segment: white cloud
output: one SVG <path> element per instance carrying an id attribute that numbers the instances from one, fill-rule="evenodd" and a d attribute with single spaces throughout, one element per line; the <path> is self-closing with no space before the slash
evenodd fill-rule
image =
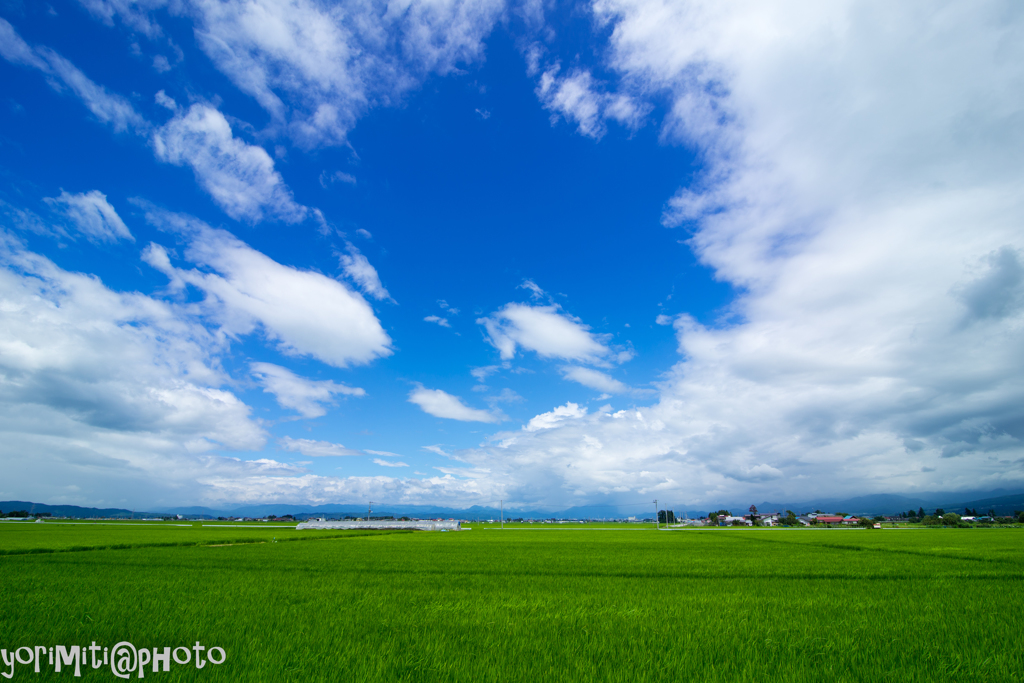
<path id="1" fill-rule="evenodd" d="M 266 437 L 262 429 L 250 419 L 250 408 L 220 386 L 230 381 L 217 367 L 218 339 L 190 320 L 185 310 L 139 294 L 115 293 L 93 276 L 64 271 L 42 256 L 27 251 L 11 236 L 0 232 L 0 395 L 4 417 L 0 428 L 9 447 L 14 443 L 35 444 L 26 454 L 49 448 L 64 453 L 78 451 L 122 458 L 143 468 L 150 460 L 205 451 L 210 448 L 261 449 Z"/>
<path id="2" fill-rule="evenodd" d="M 502 418 L 500 414 L 478 409 L 474 409 L 465 405 L 460 398 L 437 389 L 428 389 L 419 384 L 410 394 L 408 400 L 421 408 L 425 412 L 436 417 L 462 421 L 491 423 L 500 422 Z"/>
<path id="3" fill-rule="evenodd" d="M 177 103 L 174 99 L 167 95 L 165 91 L 161 89 L 154 95 L 154 101 L 159 105 L 172 112 L 179 112 L 179 107 Z"/>
<path id="4" fill-rule="evenodd" d="M 0 17 L 0 54 L 10 62 L 38 69 L 48 76 L 51 85 L 58 90 L 68 87 L 101 122 L 110 124 L 117 133 L 131 130 L 144 133 L 150 126 L 141 115 L 137 113 L 131 103 L 122 96 L 111 93 L 88 78 L 70 62 L 49 48 L 38 46 L 32 49 L 20 36 L 10 23 Z"/>
<path id="5" fill-rule="evenodd" d="M 486 397 L 486 401 L 493 406 L 498 403 L 515 403 L 524 402 L 526 399 L 513 390 L 508 387 L 504 388 L 496 395 Z M 476 390 L 478 385 L 473 388 Z"/>
<path id="6" fill-rule="evenodd" d="M 450 328 L 451 327 L 447 319 L 435 315 L 432 315 L 424 317 L 423 321 L 434 323 L 442 327 Z"/>
<path id="7" fill-rule="evenodd" d="M 295 439 L 291 437 L 284 437 L 277 442 L 285 451 L 297 452 L 308 457 L 334 457 L 363 455 L 360 451 L 349 449 L 340 444 L 307 439 Z"/>
<path id="8" fill-rule="evenodd" d="M 307 418 L 319 417 L 327 413 L 324 404 L 332 404 L 335 395 L 364 396 L 365 392 L 362 388 L 351 387 L 331 381 L 314 381 L 296 375 L 286 368 L 266 362 L 249 363 L 251 371 L 263 387 L 265 392 L 273 394 L 281 407 L 292 409 Z"/>
<path id="9" fill-rule="evenodd" d="M 268 216 L 292 223 L 304 220 L 310 210 L 294 201 L 290 190 L 274 167 L 274 162 L 263 148 L 249 144 L 233 135 L 230 125 L 221 112 L 206 104 L 194 104 L 187 110 L 179 110 L 175 102 L 161 90 L 156 95 L 157 103 L 176 112 L 174 118 L 152 132 L 151 140 L 156 157 L 162 161 L 180 166 L 187 165 L 192 168 L 197 181 L 226 213 L 234 219 L 258 222 Z M 0 18 L 0 55 L 15 63 L 36 68 L 46 74 L 54 88 L 69 87 L 99 120 L 110 125 L 118 132 L 129 130 L 146 136 L 153 128 L 124 97 L 109 92 L 92 81 L 70 62 L 49 48 L 28 46 L 9 23 Z"/>
<path id="10" fill-rule="evenodd" d="M 565 378 L 592 389 L 610 394 L 626 393 L 630 390 L 628 386 L 604 373 L 593 369 L 576 366 L 567 366 L 560 369 Z"/>
<path id="11" fill-rule="evenodd" d="M 118 16 L 126 25 L 151 39 L 163 35 L 160 26 L 151 20 L 147 13 L 167 5 L 166 0 L 80 0 L 81 4 L 91 13 L 108 26 L 112 26 L 114 17 Z"/>
<path id="12" fill-rule="evenodd" d="M 488 366 L 478 367 L 470 369 L 470 374 L 479 382 L 485 382 L 488 376 L 497 372 L 502 369 L 502 365 L 492 365 Z"/>
<path id="13" fill-rule="evenodd" d="M 455 316 L 459 314 L 460 310 L 449 305 L 444 299 L 436 301 L 441 309 L 445 311 L 450 315 Z"/>
<path id="14" fill-rule="evenodd" d="M 618 88 L 665 101 L 664 140 L 694 145 L 706 162 L 706 175 L 669 204 L 666 223 L 686 222 L 697 257 L 739 293 L 724 322 L 706 326 L 685 315 L 657 320 L 675 325 L 682 361 L 660 382 L 661 397 L 652 407 L 561 420 L 554 428 L 494 434 L 490 446 L 456 453 L 458 458 L 508 483 L 507 496 L 564 502 L 568 493 L 629 497 L 655 490 L 691 505 L 899 492 L 1015 487 L 1024 485 L 1024 359 L 1019 340 L 1024 324 L 1022 156 L 1024 145 L 1024 43 L 1006 38 L 1024 31 L 1024 18 L 1005 13 L 1006 4 L 721 3 L 599 0 L 594 9 L 612 32 L 607 64 L 622 75 Z"/>
<path id="15" fill-rule="evenodd" d="M 376 465 L 387 467 L 408 467 L 409 465 L 403 462 L 397 462 L 389 461 L 378 458 L 374 458 L 373 461 Z"/>
<path id="16" fill-rule="evenodd" d="M 548 299 L 549 297 L 545 291 L 533 281 L 529 279 L 525 279 L 518 287 L 519 288 L 529 290 L 532 298 L 536 300 Z"/>
<path id="17" fill-rule="evenodd" d="M 115 242 L 119 239 L 135 240 L 121 218 L 107 200 L 106 196 L 97 190 L 84 193 L 70 194 L 62 190 L 60 197 L 45 199 L 48 203 L 59 208 L 72 221 L 79 231 L 91 239 L 97 241 Z"/>
<path id="18" fill-rule="evenodd" d="M 446 456 L 450 455 L 444 451 L 439 445 L 430 445 L 428 446 L 423 446 L 423 449 L 434 453 L 438 455 Z"/>
<path id="19" fill-rule="evenodd" d="M 302 221 L 308 213 L 306 207 L 296 204 L 289 189 L 275 169 L 273 160 L 263 148 L 251 145 L 234 136 L 229 123 L 221 113 L 208 105 L 194 104 L 186 111 L 180 113 L 154 133 L 152 140 L 157 159 L 173 164 L 191 166 L 198 182 L 224 211 L 234 219 L 258 222 L 268 215 L 289 222 Z"/>
<path id="20" fill-rule="evenodd" d="M 600 84 L 595 82 L 589 70 L 574 69 L 565 75 L 560 75 L 560 65 L 556 64 L 542 73 L 536 91 L 542 105 L 552 113 L 552 124 L 561 118 L 576 125 L 580 134 L 597 139 L 603 137 L 607 130 L 605 121 L 609 119 L 615 120 L 630 129 L 638 128 L 651 107 L 628 95 L 602 92 Z"/>
<path id="21" fill-rule="evenodd" d="M 504 3 L 499 0 L 405 0 L 381 6 L 373 4 L 326 5 L 310 0 L 257 0 L 253 2 L 200 0 L 184 3 L 148 2 L 141 6 L 121 0 L 87 0 L 87 6 L 97 17 L 109 23 L 117 15 L 131 27 L 150 36 L 158 28 L 152 10 L 165 6 L 174 14 L 186 15 L 194 21 L 196 40 L 215 65 L 244 92 L 252 96 L 271 116 L 275 125 L 305 147 L 342 143 L 358 117 L 371 107 L 395 102 L 432 73 L 443 75 L 483 57 L 483 41 L 501 15 Z"/>
<path id="22" fill-rule="evenodd" d="M 375 450 L 365 449 L 365 453 L 385 457 L 403 457 L 398 454 L 390 452 L 382 451 Z"/>
<path id="23" fill-rule="evenodd" d="M 280 264 L 245 244 L 226 231 L 213 229 L 194 218 L 149 208 L 146 218 L 155 225 L 179 233 L 188 243 L 184 258 L 208 270 L 176 268 L 172 265 L 165 248 L 152 243 L 143 254 L 145 261 L 170 277 L 173 288 L 190 284 L 208 295 L 201 305 L 204 311 L 219 323 L 221 332 L 231 336 L 252 333 L 257 327 L 284 353 L 291 355 L 309 355 L 336 367 L 367 363 L 391 354 L 390 341 L 366 300 L 341 283 L 315 272 L 301 270 Z"/>
<path id="24" fill-rule="evenodd" d="M 49 66 L 46 61 L 36 54 L 35 50 L 25 42 L 10 23 L 0 17 L 0 56 L 12 63 L 35 68 L 44 71 L 49 71 Z"/>
<path id="25" fill-rule="evenodd" d="M 548 412 L 539 414 L 531 419 L 522 429 L 528 432 L 534 432 L 555 427 L 566 420 L 576 419 L 584 417 L 587 413 L 587 409 L 569 401 L 565 406 L 559 406 Z"/>
<path id="26" fill-rule="evenodd" d="M 490 343 L 499 351 L 503 360 L 509 360 L 515 356 L 517 346 L 535 352 L 542 357 L 601 364 L 611 351 L 603 342 L 604 336 L 594 335 L 587 326 L 577 319 L 559 312 L 557 306 L 533 306 L 515 303 L 510 303 L 488 317 L 478 319 L 476 323 L 484 325 Z"/>
<path id="27" fill-rule="evenodd" d="M 337 171 L 330 173 L 323 171 L 320 176 L 319 181 L 322 187 L 327 188 L 336 182 L 341 182 L 353 185 L 357 184 L 357 180 L 355 176 L 341 171 Z"/>
<path id="28" fill-rule="evenodd" d="M 346 276 L 355 283 L 367 294 L 378 300 L 393 300 L 387 290 L 382 284 L 375 268 L 371 265 L 366 257 L 352 243 L 346 243 L 347 253 L 339 254 L 339 262 Z"/>

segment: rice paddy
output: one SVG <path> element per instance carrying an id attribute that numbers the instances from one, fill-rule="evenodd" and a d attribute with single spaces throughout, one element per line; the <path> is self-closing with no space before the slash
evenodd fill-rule
<path id="1" fill-rule="evenodd" d="M 10 653 L 20 646 L 131 642 L 139 647 L 216 646 L 227 652 L 225 664 L 198 669 L 180 665 L 145 677 L 158 680 L 321 681 L 1017 681 L 1024 677 L 1019 615 L 1024 604 L 1024 532 L 1014 529 L 825 530 L 691 529 L 683 531 L 567 529 L 499 530 L 481 524 L 470 533 L 302 532 L 284 528 L 150 525 L 58 525 L 0 524 L 0 646 Z M 15 680 L 71 678 L 68 673 L 15 665 Z M 115 680 L 109 668 L 85 668 L 82 679 Z"/>

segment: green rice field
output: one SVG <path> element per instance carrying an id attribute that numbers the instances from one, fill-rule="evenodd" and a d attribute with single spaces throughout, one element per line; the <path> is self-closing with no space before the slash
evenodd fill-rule
<path id="1" fill-rule="evenodd" d="M 18 647 L 130 643 L 138 648 L 191 647 L 196 641 L 225 650 L 223 665 L 171 665 L 168 672 L 145 669 L 145 680 L 260 681 L 1016 681 L 1024 679 L 1024 529 L 691 529 L 659 532 L 638 526 L 514 527 L 503 530 L 480 524 L 469 533 L 299 531 L 279 526 L 136 523 L 93 524 L 9 523 L 0 526 L 0 645 L 10 657 Z M 71 671 L 15 664 L 13 680 L 71 680 Z M 118 680 L 108 667 L 85 667 L 81 679 Z"/>

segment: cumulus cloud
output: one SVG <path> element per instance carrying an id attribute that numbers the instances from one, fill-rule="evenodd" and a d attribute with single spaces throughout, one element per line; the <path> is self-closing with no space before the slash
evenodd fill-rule
<path id="1" fill-rule="evenodd" d="M 428 389 L 418 384 L 409 395 L 408 400 L 418 406 L 425 412 L 433 416 L 461 421 L 493 423 L 500 422 L 502 418 L 499 414 L 466 406 L 459 397 L 447 393 L 438 389 Z"/>
<path id="2" fill-rule="evenodd" d="M 498 350 L 503 360 L 511 360 L 515 355 L 517 347 L 536 352 L 541 357 L 593 363 L 601 363 L 612 351 L 604 342 L 605 338 L 591 333 L 590 328 L 574 317 L 560 312 L 556 306 L 533 306 L 516 303 L 510 303 L 487 317 L 477 319 L 477 323 L 483 325 L 486 331 L 488 342 Z"/>
<path id="3" fill-rule="evenodd" d="M 535 432 L 540 430 L 553 428 L 563 421 L 580 418 L 584 417 L 587 413 L 587 409 L 569 401 L 565 406 L 559 406 L 548 412 L 540 414 L 532 418 L 527 424 L 523 426 L 523 430 L 529 432 Z"/>
<path id="4" fill-rule="evenodd" d="M 225 387 L 233 383 L 217 362 L 228 349 L 224 336 L 206 328 L 193 305 L 169 303 L 140 294 L 114 292 L 93 276 L 65 271 L 44 257 L 32 253 L 8 233 L 0 234 L 0 432 L 4 434 L 0 449 L 5 474 L 0 484 L 0 494 L 61 503 L 156 508 L 191 504 L 215 506 L 253 502 L 320 501 L 383 499 L 407 504 L 488 502 L 495 492 L 489 483 L 445 475 L 410 480 L 386 477 L 325 477 L 308 474 L 302 467 L 263 457 L 251 460 L 212 454 L 211 449 L 259 451 L 268 436 L 252 417 L 250 409 Z M 307 455 L 342 455 L 352 452 L 338 444 L 285 437 L 282 448 Z"/>
<path id="5" fill-rule="evenodd" d="M 569 493 L 620 498 L 657 490 L 687 504 L 836 495 L 1009 487 L 1024 484 L 1024 402 L 1020 268 L 1024 204 L 1019 193 L 1024 134 L 1016 123 L 1024 114 L 1024 44 L 1003 39 L 1024 29 L 1020 17 L 1008 18 L 1004 3 L 922 5 L 681 3 L 658 0 L 598 0 L 592 7 L 611 32 L 606 64 L 621 75 L 616 87 L 664 102 L 663 140 L 695 146 L 705 163 L 705 174 L 667 204 L 666 225 L 686 224 L 698 258 L 740 293 L 727 310 L 730 322 L 704 325 L 687 315 L 658 318 L 675 329 L 682 359 L 663 380 L 656 404 L 629 411 L 603 411 L 560 421 L 551 428 L 496 433 L 487 447 L 457 452 L 456 457 L 491 472 L 526 499 L 564 501 Z M 516 345 L 499 336 L 509 357 Z"/>
<path id="6" fill-rule="evenodd" d="M 358 286 L 362 291 L 378 300 L 393 301 L 392 297 L 382 284 L 376 270 L 364 255 L 351 243 L 346 244 L 347 253 L 339 254 L 339 262 L 346 276 Z"/>
<path id="7" fill-rule="evenodd" d="M 242 242 L 226 231 L 213 229 L 194 218 L 150 208 L 145 215 L 152 223 L 181 236 L 188 243 L 183 257 L 206 270 L 177 268 L 173 265 L 165 248 L 153 243 L 144 252 L 144 260 L 170 278 L 172 287 L 193 286 L 207 295 L 202 305 L 205 312 L 220 325 L 221 332 L 231 336 L 249 334 L 258 327 L 284 354 L 312 356 L 335 367 L 363 364 L 391 354 L 390 341 L 366 300 L 341 283 L 316 272 L 304 271 L 280 264 Z"/>
<path id="8" fill-rule="evenodd" d="M 145 132 L 150 126 L 128 100 L 119 95 L 111 93 L 91 80 L 69 61 L 51 49 L 42 46 L 32 47 L 25 42 L 10 23 L 0 17 L 0 55 L 12 63 L 37 69 L 46 74 L 51 85 L 58 90 L 69 89 L 76 95 L 97 119 L 112 126 L 116 132 L 132 131 Z"/>
<path id="9" fill-rule="evenodd" d="M 158 451 L 201 452 L 216 446 L 233 449 L 261 449 L 266 437 L 262 429 L 250 419 L 250 408 L 222 387 L 228 380 L 215 361 L 220 342 L 178 307 L 138 294 L 123 294 L 110 290 L 96 277 L 64 271 L 47 259 L 26 250 L 14 238 L 0 232 L 0 403 L 4 404 L 3 432 L 13 441 L 48 443 L 62 452 L 95 449 L 121 453 L 124 448 L 140 448 L 140 453 L 129 458 L 133 462 L 146 460 L 147 443 Z"/>
<path id="10" fill-rule="evenodd" d="M 281 448 L 287 451 L 297 452 L 308 457 L 333 457 L 362 455 L 361 451 L 349 449 L 340 444 L 330 442 L 305 439 L 295 439 L 291 437 L 284 437 L 278 441 Z"/>
<path id="11" fill-rule="evenodd" d="M 560 369 L 565 378 L 592 389 L 610 394 L 619 394 L 629 392 L 629 387 L 620 381 L 613 378 L 607 374 L 593 369 L 576 366 L 566 366 Z"/>
<path id="12" fill-rule="evenodd" d="M 224 211 L 234 219 L 257 222 L 268 216 L 292 223 L 302 221 L 308 213 L 307 208 L 295 203 L 290 190 L 274 167 L 274 162 L 263 148 L 249 144 L 233 135 L 230 124 L 218 110 L 205 104 L 195 104 L 179 114 L 153 133 L 152 143 L 157 158 L 174 165 L 191 167 L 198 182 Z"/>
<path id="13" fill-rule="evenodd" d="M 72 222 L 78 230 L 92 240 L 100 242 L 115 242 L 120 239 L 135 240 L 121 218 L 107 200 L 106 196 L 97 190 L 84 193 L 70 194 L 62 190 L 60 197 L 45 199 L 48 203 L 62 211 Z"/>
<path id="14" fill-rule="evenodd" d="M 286 368 L 266 362 L 249 363 L 251 371 L 263 387 L 265 392 L 273 394 L 280 407 L 292 409 L 307 418 L 319 417 L 327 413 L 324 404 L 332 404 L 336 395 L 357 396 L 364 396 L 366 392 L 362 388 L 352 387 L 330 381 L 316 381 L 298 376 Z"/>

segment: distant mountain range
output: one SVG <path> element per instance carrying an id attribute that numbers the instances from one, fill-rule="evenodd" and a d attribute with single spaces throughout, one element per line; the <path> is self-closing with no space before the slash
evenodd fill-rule
<path id="1" fill-rule="evenodd" d="M 922 493 L 912 496 L 893 494 L 876 494 L 844 499 L 814 499 L 798 503 L 778 503 L 766 501 L 756 505 L 759 512 L 781 512 L 791 510 L 797 513 L 819 510 L 826 512 L 845 512 L 851 514 L 893 514 L 923 508 L 929 512 L 941 507 L 947 512 L 962 513 L 965 508 L 977 509 L 979 514 L 991 511 L 998 515 L 1006 515 L 1024 509 L 1024 491 L 1012 491 L 999 489 L 990 491 L 946 492 L 934 492 Z M 749 506 L 739 508 L 745 513 Z M 728 507 L 733 513 L 740 513 Z"/>
<path id="2" fill-rule="evenodd" d="M 1013 491 L 998 489 L 986 491 L 916 493 L 912 496 L 895 494 L 876 494 L 844 499 L 832 498 L 783 503 L 765 501 L 756 505 L 759 513 L 793 511 L 799 513 L 817 511 L 856 514 L 887 515 L 923 508 L 929 512 L 941 507 L 947 512 L 962 513 L 965 508 L 977 509 L 981 513 L 993 511 L 998 515 L 1007 515 L 1024 508 L 1024 490 Z M 218 517 L 245 517 L 260 518 L 269 515 L 282 516 L 289 514 L 298 519 L 328 515 L 334 516 L 345 515 L 365 517 L 367 506 L 346 504 L 306 505 L 274 504 L 244 506 L 228 509 L 216 509 L 204 507 L 181 507 L 142 511 L 114 508 L 97 508 L 68 505 L 52 505 L 22 501 L 0 501 L 0 511 L 7 512 L 24 510 L 30 513 L 49 513 L 54 516 L 77 518 L 147 518 L 179 514 L 187 518 L 214 519 Z M 605 505 L 577 506 L 558 511 L 511 508 L 504 508 L 505 519 L 622 519 L 628 517 L 653 518 L 654 512 L 653 502 L 650 507 Z M 440 517 L 476 520 L 497 519 L 501 511 L 497 507 L 477 506 L 465 508 L 407 505 L 375 504 L 372 516 L 406 516 L 426 518 Z M 700 509 L 688 509 L 684 506 L 672 505 L 677 516 L 699 517 L 717 509 L 727 509 L 736 514 L 746 513 L 750 505 L 733 504 Z"/>

